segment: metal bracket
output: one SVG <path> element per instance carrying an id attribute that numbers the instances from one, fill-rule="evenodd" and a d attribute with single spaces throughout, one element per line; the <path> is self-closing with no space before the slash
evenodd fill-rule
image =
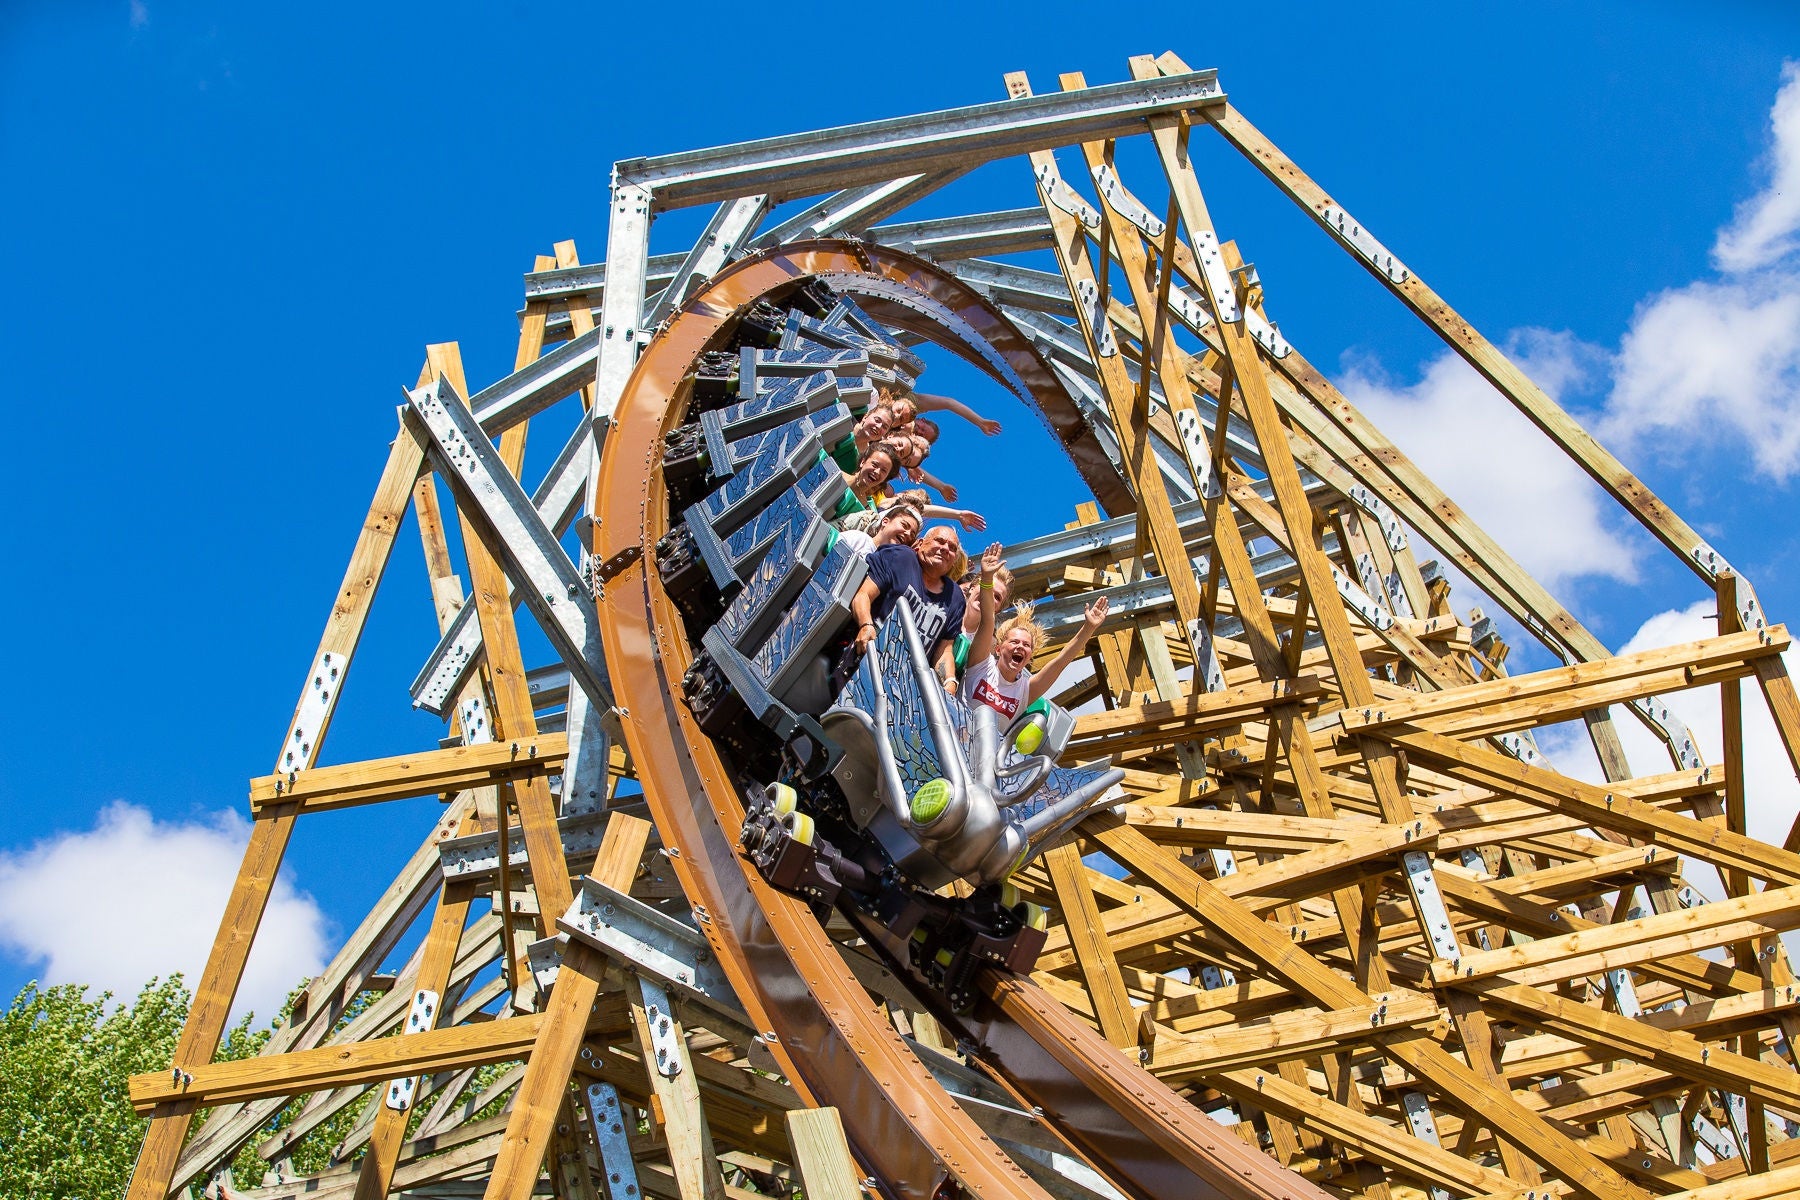
<path id="1" fill-rule="evenodd" d="M 308 768 L 313 762 L 341 690 L 342 674 L 348 663 L 348 656 L 327 650 L 319 655 L 304 687 L 276 765 L 276 773 L 281 774 Z"/>
<path id="2" fill-rule="evenodd" d="M 1196 668 L 1196 676 L 1201 682 L 1206 692 L 1211 693 L 1225 690 L 1225 680 L 1221 664 L 1217 654 L 1212 632 L 1200 618 L 1190 621 L 1187 632 L 1189 645 Z"/>
<path id="3" fill-rule="evenodd" d="M 697 930 L 591 877 L 583 877 L 571 908 L 556 924 L 570 936 L 597 949 L 636 972 L 647 982 L 657 981 L 729 1019 L 748 1027 L 748 1018 L 705 939 Z"/>
<path id="4" fill-rule="evenodd" d="M 478 694 L 470 697 L 457 707 L 464 745 L 484 744 L 493 741 L 493 729 L 488 717 L 485 699 Z"/>
<path id="5" fill-rule="evenodd" d="M 1750 1128 L 1747 1101 L 1744 1095 L 1723 1090 L 1719 1095 L 1733 1138 L 1736 1142 L 1739 1154 L 1748 1162 L 1750 1155 Z"/>
<path id="6" fill-rule="evenodd" d="M 1420 919 L 1438 957 L 1455 963 L 1460 960 L 1461 952 L 1447 908 L 1436 883 L 1432 857 L 1423 851 L 1411 850 L 1402 854 L 1401 861 Z"/>
<path id="7" fill-rule="evenodd" d="M 1637 995 L 1631 973 L 1628 969 L 1620 968 L 1606 971 L 1605 976 L 1608 988 L 1612 992 L 1619 1015 L 1634 1020 L 1640 1019 L 1644 1011 Z"/>
<path id="8" fill-rule="evenodd" d="M 1410 272 L 1386 247 L 1363 228 L 1341 206 L 1327 203 L 1321 214 L 1327 229 L 1355 253 L 1384 275 L 1394 285 L 1404 284 L 1410 277 Z"/>
<path id="9" fill-rule="evenodd" d="M 1390 550 L 1398 552 L 1406 548 L 1408 544 L 1407 536 L 1397 516 L 1381 497 L 1365 485 L 1353 484 L 1346 494 L 1351 502 L 1374 518 Z"/>
<path id="10" fill-rule="evenodd" d="M 1076 298 L 1081 307 L 1087 311 L 1100 357 L 1114 357 L 1118 351 L 1104 302 L 1096 283 L 1088 280 L 1080 280 L 1076 286 Z"/>
<path id="11" fill-rule="evenodd" d="M 618 1092 L 612 1084 L 594 1082 L 585 1089 L 585 1097 L 595 1142 L 600 1152 L 602 1168 L 606 1176 L 609 1200 L 640 1200 L 640 1191 Z"/>
<path id="12" fill-rule="evenodd" d="M 1629 705 L 1664 734 L 1672 748 L 1681 769 L 1694 770 L 1704 766 L 1691 730 L 1658 695 L 1631 700 Z"/>
<path id="13" fill-rule="evenodd" d="M 438 992 L 422 989 L 415 992 L 406 1022 L 402 1030 L 403 1034 L 415 1034 L 433 1029 L 441 997 Z M 398 1111 L 407 1111 L 412 1105 L 418 1082 L 418 1075 L 390 1081 L 385 1098 L 386 1107 Z"/>
<path id="14" fill-rule="evenodd" d="M 1056 171 L 1053 161 L 1048 161 L 1038 167 L 1036 174 L 1039 185 L 1048 201 L 1057 208 L 1078 219 L 1087 230 L 1098 231 L 1101 224 L 1101 215 L 1065 182 Z"/>
<path id="15" fill-rule="evenodd" d="M 603 594 L 604 585 L 642 558 L 643 554 L 641 545 L 634 544 L 601 561 L 593 556 L 588 556 L 584 563 L 585 573 L 597 598 Z"/>
<path id="16" fill-rule="evenodd" d="M 527 966 L 540 995 L 548 995 L 558 976 L 567 939 L 566 935 L 557 935 L 534 941 L 528 945 L 526 954 Z"/>
<path id="17" fill-rule="evenodd" d="M 667 993 L 658 983 L 640 976 L 639 985 L 644 1002 L 645 1017 L 657 1069 L 663 1076 L 673 1079 L 681 1073 L 684 1046 L 675 1028 L 673 1010 Z"/>
<path id="18" fill-rule="evenodd" d="M 1196 411 L 1189 409 L 1175 413 L 1175 423 L 1185 453 L 1197 484 L 1198 495 L 1205 499 L 1214 499 L 1222 494 L 1222 488 L 1211 459 L 1211 452 L 1204 428 Z"/>
<path id="19" fill-rule="evenodd" d="M 1385 587 L 1390 609 L 1401 619 L 1410 619 L 1415 615 L 1398 570 L 1388 573 L 1385 579 Z"/>
<path id="20" fill-rule="evenodd" d="M 1222 323 L 1236 323 L 1242 320 L 1242 311 L 1238 303 L 1234 284 L 1224 262 L 1221 246 L 1215 233 L 1209 230 L 1193 232 L 1193 250 L 1214 300 L 1215 314 Z"/>
<path id="21" fill-rule="evenodd" d="M 460 692 L 482 646 L 482 635 L 474 606 L 464 604 L 410 686 L 415 706 L 442 717 L 452 697 Z M 597 446 L 605 431 L 602 423 L 596 421 L 575 430 L 533 495 L 531 501 L 540 519 L 558 536 L 567 528 L 581 502 Z"/>
<path id="22" fill-rule="evenodd" d="M 1394 617 L 1389 612 L 1337 566 L 1333 565 L 1331 569 L 1336 588 L 1343 600 L 1362 616 L 1377 631 L 1386 631 L 1394 626 Z"/>
<path id="23" fill-rule="evenodd" d="M 1403 1110 L 1409 1127 L 1416 1138 L 1433 1145 L 1441 1145 L 1435 1124 L 1435 1120 L 1426 1097 L 1422 1092 L 1408 1091 L 1401 1095 Z M 1431 1200 L 1452 1200 L 1448 1190 L 1433 1183 L 1427 1190 Z"/>
<path id="24" fill-rule="evenodd" d="M 446 881 L 480 882 L 497 873 L 499 865 L 497 830 L 444 840 L 438 847 L 442 872 Z M 558 819 L 557 826 L 563 853 L 566 858 L 591 860 L 602 843 L 606 814 L 596 811 L 571 814 Z M 509 827 L 508 866 L 513 869 L 524 869 L 529 865 L 522 828 Z"/>
<path id="25" fill-rule="evenodd" d="M 1245 317 L 1247 326 L 1253 338 L 1272 358 L 1283 359 L 1292 353 L 1292 348 L 1275 324 L 1253 310 L 1246 310 Z"/>
<path id="26" fill-rule="evenodd" d="M 1109 166 L 1102 164 L 1094 167 L 1092 173 L 1099 192 L 1116 212 L 1153 241 L 1160 240 L 1166 232 L 1166 223 L 1151 213 L 1149 209 L 1128 190 Z"/>
<path id="27" fill-rule="evenodd" d="M 1516 759 L 1528 765 L 1539 765 L 1545 761 L 1534 740 L 1528 733 L 1501 733 L 1494 739 L 1506 752 Z"/>
<path id="28" fill-rule="evenodd" d="M 1383 607 L 1387 607 L 1387 596 L 1385 580 L 1378 570 L 1371 553 L 1366 552 L 1356 557 L 1355 564 L 1360 581 L 1364 590 L 1375 602 Z"/>

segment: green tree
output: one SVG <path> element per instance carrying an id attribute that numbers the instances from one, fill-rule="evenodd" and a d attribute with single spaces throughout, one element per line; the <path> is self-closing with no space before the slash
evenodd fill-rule
<path id="1" fill-rule="evenodd" d="M 129 1107 L 128 1077 L 169 1068 L 191 997 L 179 974 L 147 983 L 130 1006 L 112 1006 L 110 991 L 89 998 L 87 986 L 67 984 L 41 988 L 35 981 L 24 986 L 0 1018 L 0 1196 L 55 1200 L 97 1200 L 123 1194 L 147 1123 Z M 268 1040 L 268 1029 L 253 1029 L 253 1014 L 247 1014 L 227 1033 L 218 1057 L 234 1059 L 253 1055 Z"/>
<path id="2" fill-rule="evenodd" d="M 133 1113 L 126 1094 L 129 1075 L 168 1067 L 188 1006 L 189 995 L 178 975 L 146 983 L 133 1005 L 110 1008 L 111 992 L 90 999 L 83 985 L 25 986 L 0 1018 L 0 1078 L 0 1196 L 94 1199 L 122 1194 L 146 1123 Z"/>

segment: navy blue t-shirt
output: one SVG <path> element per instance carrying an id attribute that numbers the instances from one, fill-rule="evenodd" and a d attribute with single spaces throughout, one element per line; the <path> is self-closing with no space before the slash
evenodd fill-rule
<path id="1" fill-rule="evenodd" d="M 934 661 L 942 645 L 961 630 L 966 603 L 965 597 L 955 581 L 947 576 L 940 583 L 940 591 L 927 591 L 919 559 L 913 548 L 899 545 L 878 547 L 866 560 L 868 576 L 881 590 L 871 609 L 873 621 L 880 623 L 891 613 L 899 596 L 904 595 L 909 599 L 922 644 Z"/>

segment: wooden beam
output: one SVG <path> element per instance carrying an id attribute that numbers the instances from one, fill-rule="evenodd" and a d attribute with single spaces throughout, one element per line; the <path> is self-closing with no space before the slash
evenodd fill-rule
<path id="1" fill-rule="evenodd" d="M 259 817 L 270 811 L 297 804 L 303 813 L 430 795 L 437 795 L 558 772 L 569 755 L 566 733 L 535 734 L 505 741 L 456 746 L 346 764 L 315 768 L 302 772 L 262 776 L 251 780 L 249 798 L 252 814 Z"/>

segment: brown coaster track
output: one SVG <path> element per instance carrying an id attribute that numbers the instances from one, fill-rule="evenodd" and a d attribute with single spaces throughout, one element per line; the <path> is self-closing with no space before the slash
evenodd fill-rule
<path id="1" fill-rule="evenodd" d="M 786 1074 L 816 1100 L 857 1116 L 846 1128 L 854 1150 L 891 1195 L 931 1198 L 941 1168 L 963 1188 L 981 1197 L 1036 1196 L 1038 1188 L 992 1143 L 915 1058 L 851 973 L 805 903 L 770 888 L 734 847 L 744 813 L 725 764 L 673 691 L 692 660 L 680 616 L 641 554 L 669 530 L 660 473 L 663 435 L 680 423 L 686 398 L 683 384 L 696 359 L 751 302 L 814 274 L 855 271 L 903 282 L 984 320 L 1000 353 L 1042 373 L 1037 357 L 977 295 L 927 262 L 889 250 L 848 243 L 820 242 L 787 247 L 734 264 L 686 306 L 644 352 L 616 410 L 603 457 L 595 552 L 604 561 L 632 561 L 607 584 L 600 608 L 608 660 L 626 719 L 624 729 L 645 793 L 689 898 L 708 915 L 704 927 L 751 1014 L 775 1037 L 767 1041 Z M 987 1063 L 1118 1186 L 1142 1197 L 1294 1198 L 1323 1196 L 1317 1189 L 1230 1135 L 1067 1013 L 1031 983 L 989 972 L 986 1001 L 966 1026 Z"/>

